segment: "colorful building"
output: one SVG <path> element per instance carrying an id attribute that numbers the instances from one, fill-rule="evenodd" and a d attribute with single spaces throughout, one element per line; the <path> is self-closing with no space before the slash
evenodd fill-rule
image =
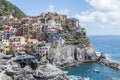
<path id="1" fill-rule="evenodd" d="M 74 27 L 75 28 L 79 26 L 79 20 L 75 18 L 68 18 L 67 20 L 67 24 Z"/>
<path id="2" fill-rule="evenodd" d="M 49 53 L 50 45 L 50 43 L 46 43 L 45 41 L 41 41 L 40 43 L 39 41 L 35 47 L 35 51 L 37 55 L 38 53 L 38 55 L 43 56 Z"/>
<path id="3" fill-rule="evenodd" d="M 24 51 L 24 48 L 26 44 L 25 39 L 23 36 L 14 36 L 9 38 L 10 43 L 9 47 L 12 52 L 15 53 L 20 53 Z"/>

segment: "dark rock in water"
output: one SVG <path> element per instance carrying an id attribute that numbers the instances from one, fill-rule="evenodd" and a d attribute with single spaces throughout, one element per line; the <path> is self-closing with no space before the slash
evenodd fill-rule
<path id="1" fill-rule="evenodd" d="M 100 58 L 99 56 L 98 61 L 100 61 L 102 59 L 106 59 L 106 57 L 104 53 L 101 53 Z"/>
<path id="2" fill-rule="evenodd" d="M 110 67 L 117 70 L 120 70 L 120 63 L 118 63 L 114 61 L 107 59 L 105 55 L 101 54 L 101 55 L 98 59 L 98 63 L 99 63 L 106 66 Z"/>

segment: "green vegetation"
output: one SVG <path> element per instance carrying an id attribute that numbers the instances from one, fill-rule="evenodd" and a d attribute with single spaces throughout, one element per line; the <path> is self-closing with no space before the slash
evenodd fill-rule
<path id="1" fill-rule="evenodd" d="M 66 26 L 69 32 L 70 31 L 74 31 L 73 27 L 71 26 Z"/>
<path id="2" fill-rule="evenodd" d="M 25 16 L 25 14 L 18 8 L 16 6 L 5 0 L 0 0 L 0 10 L 1 8 L 0 16 L 5 16 L 9 14 L 11 14 L 15 17 L 17 18 L 21 18 Z"/>
<path id="3" fill-rule="evenodd" d="M 86 36 L 86 31 L 84 27 L 81 29 L 83 36 Z"/>
<path id="4" fill-rule="evenodd" d="M 74 30 L 75 29 L 71 26 L 69 25 L 65 25 L 62 27 L 65 33 L 67 33 L 69 30 L 69 32 L 73 32 Z"/>
<path id="5" fill-rule="evenodd" d="M 12 51 L 6 51 L 6 55 L 12 55 L 13 54 Z"/>
<path id="6" fill-rule="evenodd" d="M 65 26 L 62 26 L 64 33 L 64 35 L 63 35 L 65 39 L 66 43 L 67 44 L 71 44 L 76 45 L 80 48 L 82 48 L 88 45 L 89 45 L 89 41 L 87 37 L 86 36 L 86 31 L 84 27 L 82 29 L 81 27 L 81 32 L 79 33 L 75 33 L 74 31 L 74 27 L 67 25 L 63 25 Z"/>
<path id="7" fill-rule="evenodd" d="M 0 26 L 0 30 L 3 30 L 3 28 L 4 27 Z"/>

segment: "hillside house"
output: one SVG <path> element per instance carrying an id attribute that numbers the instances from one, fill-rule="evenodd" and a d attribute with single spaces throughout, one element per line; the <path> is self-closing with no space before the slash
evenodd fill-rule
<path id="1" fill-rule="evenodd" d="M 10 47 L 10 50 L 14 53 L 20 53 L 24 51 L 24 47 L 26 43 L 25 40 L 26 39 L 22 36 L 14 36 L 9 38 L 10 44 L 9 49 Z"/>
<path id="2" fill-rule="evenodd" d="M 50 47 L 50 43 L 46 43 L 45 41 L 40 41 L 42 42 L 38 42 L 35 47 L 35 50 L 36 54 L 41 55 L 39 56 L 43 56 L 46 55 L 49 51 Z"/>

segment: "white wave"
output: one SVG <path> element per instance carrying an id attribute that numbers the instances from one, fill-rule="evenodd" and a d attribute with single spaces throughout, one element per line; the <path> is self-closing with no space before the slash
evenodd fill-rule
<path id="1" fill-rule="evenodd" d="M 110 59 L 110 54 L 106 53 L 104 53 L 107 59 Z M 100 56 L 102 52 L 96 52 L 96 55 L 99 56 Z"/>
<path id="2" fill-rule="evenodd" d="M 80 76 L 71 75 L 69 76 L 70 80 L 77 80 L 81 78 Z"/>
<path id="3" fill-rule="evenodd" d="M 101 52 L 95 52 L 97 56 L 100 56 L 101 54 Z"/>
<path id="4" fill-rule="evenodd" d="M 67 74 L 69 72 L 67 71 L 63 71 L 63 73 Z"/>
<path id="5" fill-rule="evenodd" d="M 96 55 L 100 56 L 101 54 L 102 53 L 104 52 L 95 52 L 96 54 Z M 106 53 L 104 53 L 107 57 L 111 55 L 107 53 Z"/>
<path id="6" fill-rule="evenodd" d="M 113 60 L 111 55 L 107 53 L 104 53 L 106 57 L 106 59 L 111 61 L 119 63 L 117 62 L 119 61 Z M 96 52 L 96 55 L 99 56 L 100 56 L 102 52 Z"/>
<path id="7" fill-rule="evenodd" d="M 110 54 L 106 53 L 103 53 L 106 55 L 106 59 L 114 62 L 118 62 L 116 61 L 113 59 L 112 60 L 112 56 Z"/>
<path id="8" fill-rule="evenodd" d="M 83 78 L 79 76 L 71 75 L 69 76 L 70 80 L 80 80 L 78 79 L 90 80 L 90 78 L 89 77 Z"/>

